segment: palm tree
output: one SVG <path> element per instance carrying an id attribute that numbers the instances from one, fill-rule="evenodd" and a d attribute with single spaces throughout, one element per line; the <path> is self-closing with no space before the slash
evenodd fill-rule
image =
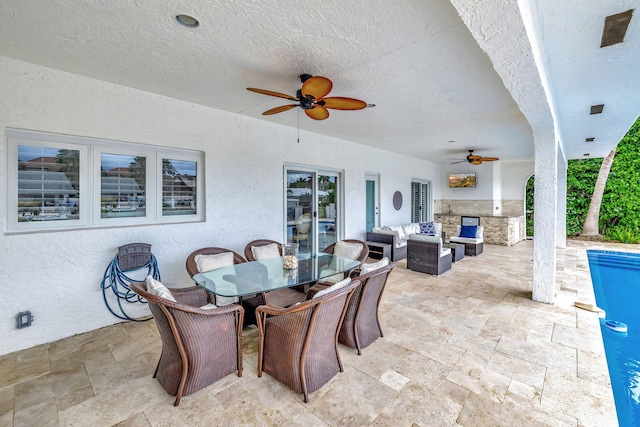
<path id="1" fill-rule="evenodd" d="M 79 151 L 76 150 L 60 149 L 56 157 L 56 163 L 60 164 L 60 172 L 63 172 L 75 190 L 78 190 L 79 184 L 79 166 L 80 160 L 79 155 Z"/>
<path id="2" fill-rule="evenodd" d="M 142 156 L 136 156 L 130 164 L 128 168 L 131 173 L 133 178 L 137 182 L 141 189 L 145 189 L 146 167 L 146 157 Z"/>
<path id="3" fill-rule="evenodd" d="M 604 158 L 600 168 L 588 210 L 582 230 L 581 235 L 586 236 L 595 236 L 599 235 L 599 223 L 600 209 L 604 192 L 609 174 L 616 152 L 617 147 L 613 147 L 615 148 Z"/>

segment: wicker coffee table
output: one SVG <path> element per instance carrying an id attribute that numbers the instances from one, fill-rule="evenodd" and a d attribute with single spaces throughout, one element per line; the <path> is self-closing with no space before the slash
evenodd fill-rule
<path id="1" fill-rule="evenodd" d="M 450 248 L 452 253 L 452 261 L 455 262 L 460 260 L 464 258 L 465 252 L 465 246 L 464 244 L 456 243 L 443 243 L 443 247 L 446 248 Z"/>

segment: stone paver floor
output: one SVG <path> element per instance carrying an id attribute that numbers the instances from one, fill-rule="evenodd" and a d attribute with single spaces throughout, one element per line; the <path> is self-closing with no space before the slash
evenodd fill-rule
<path id="1" fill-rule="evenodd" d="M 405 262 L 399 263 L 389 280 L 379 312 L 385 335 L 358 355 L 350 348 L 339 346 L 345 370 L 310 396 L 310 404 L 266 374 L 261 378 L 256 377 L 257 347 L 257 328 L 246 328 L 243 335 L 244 375 L 240 378 L 233 374 L 192 395 L 183 397 L 179 408 L 152 376 L 162 346 L 154 323 L 127 322 L 0 357 L 0 426 L 149 426 L 172 425 L 232 426 L 236 425 L 375 426 L 611 426 L 617 424 L 597 314 L 573 307 L 574 301 L 594 302 L 585 249 L 593 246 L 637 251 L 634 246 L 597 244 L 572 241 L 557 254 L 557 302 L 551 305 L 531 301 L 533 242 L 526 241 L 512 247 L 486 245 L 482 256 L 465 258 L 439 277 L 408 271 Z"/>

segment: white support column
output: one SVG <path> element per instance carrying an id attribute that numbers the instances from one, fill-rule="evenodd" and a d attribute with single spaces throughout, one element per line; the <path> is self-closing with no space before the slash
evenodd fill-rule
<path id="1" fill-rule="evenodd" d="M 567 237 L 566 222 L 566 208 L 567 186 L 567 173 L 568 167 L 567 160 L 560 146 L 558 146 L 557 166 L 558 164 L 557 173 L 558 184 L 557 201 L 556 238 L 556 248 L 562 249 L 566 248 Z"/>
<path id="2" fill-rule="evenodd" d="M 553 303 L 555 299 L 556 231 L 558 185 L 557 172 L 557 150 L 553 136 L 549 135 L 544 139 L 535 135 L 535 161 L 534 168 L 535 172 L 534 209 L 534 243 L 533 300 L 549 303 Z"/>
<path id="3" fill-rule="evenodd" d="M 555 107 L 552 89 L 545 73 L 545 57 L 539 41 L 537 3 L 526 0 L 450 0 L 463 21 L 488 57 L 532 129 L 535 159 L 534 163 L 535 185 L 533 288 L 533 299 L 540 302 L 553 303 L 555 298 L 556 232 L 558 213 L 558 161 L 557 140 L 561 138 L 556 131 L 554 115 Z"/>

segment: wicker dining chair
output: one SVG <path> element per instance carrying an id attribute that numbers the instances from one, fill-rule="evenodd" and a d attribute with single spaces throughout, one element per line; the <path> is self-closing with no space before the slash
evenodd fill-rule
<path id="1" fill-rule="evenodd" d="M 378 314 L 379 306 L 388 277 L 397 263 L 393 262 L 385 266 L 356 277 L 360 282 L 349 302 L 345 316 L 339 334 L 338 340 L 341 344 L 356 349 L 358 354 L 361 355 L 361 349 L 370 345 L 378 338 L 384 336 Z"/>
<path id="2" fill-rule="evenodd" d="M 350 244 L 360 244 L 362 248 L 357 258 L 356 259 L 362 263 L 368 258 L 369 254 L 369 250 L 368 245 L 364 242 L 360 240 L 352 239 L 344 239 L 340 241 Z M 328 285 L 332 284 L 345 278 L 350 277 L 351 273 L 358 267 L 356 267 L 348 271 L 327 277 L 326 277 L 318 282 Z M 324 253 L 333 254 L 335 253 L 336 246 L 338 242 L 336 242 L 326 247 L 323 251 Z"/>
<path id="3" fill-rule="evenodd" d="M 242 307 L 236 304 L 210 309 L 199 308 L 212 302 L 209 293 L 200 287 L 176 288 L 169 290 L 177 302 L 173 302 L 148 292 L 145 283 L 133 282 L 130 288 L 146 300 L 153 315 L 162 341 L 162 352 L 153 376 L 170 395 L 176 396 L 174 406 L 178 406 L 182 397 L 196 392 L 235 371 L 242 377 L 242 326 L 244 311 Z"/>
<path id="4" fill-rule="evenodd" d="M 198 268 L 197 264 L 195 260 L 196 256 L 201 255 L 218 255 L 224 253 L 232 253 L 234 257 L 234 264 L 245 263 L 247 260 L 239 254 L 235 252 L 228 249 L 216 247 L 206 247 L 197 250 L 193 252 L 187 257 L 186 262 L 186 269 L 189 275 L 192 277 L 200 272 Z"/>
<path id="5" fill-rule="evenodd" d="M 265 246 L 271 244 L 276 244 L 279 251 L 281 257 L 283 252 L 281 243 L 273 240 L 265 239 L 259 239 L 250 242 L 246 244 L 244 251 L 245 258 L 249 261 L 256 261 L 256 257 L 254 255 L 252 248 L 255 247 L 260 247 Z"/>
<path id="6" fill-rule="evenodd" d="M 306 291 L 304 286 L 281 289 L 262 294 L 249 298 L 245 298 L 242 302 L 246 312 L 245 321 L 245 326 L 253 324 L 256 324 L 255 313 L 255 309 L 261 305 L 269 304 L 281 307 L 286 307 L 305 300 L 306 298 Z M 244 252 L 245 256 L 248 261 L 256 261 L 252 247 L 260 247 L 276 243 L 281 257 L 282 255 L 282 243 L 273 240 L 263 239 L 259 239 L 249 242 L 245 247 Z"/>
<path id="7" fill-rule="evenodd" d="M 346 286 L 287 308 L 283 308 L 270 305 L 260 306 L 256 310 L 259 333 L 258 377 L 262 376 L 263 371 L 298 393 L 303 393 L 305 403 L 309 403 L 309 393 L 316 391 L 338 373 L 343 371 L 343 366 L 339 355 L 337 342 L 338 334 L 349 300 L 360 281 L 354 280 Z"/>

